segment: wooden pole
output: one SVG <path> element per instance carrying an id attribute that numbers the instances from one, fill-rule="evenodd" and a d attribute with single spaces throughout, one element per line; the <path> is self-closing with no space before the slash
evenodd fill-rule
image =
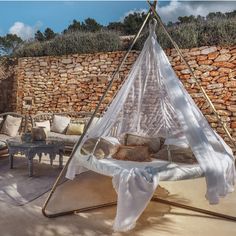
<path id="1" fill-rule="evenodd" d="M 107 87 L 98 104 L 89 121 L 86 127 L 85 128 L 83 133 L 78 141 L 75 145 L 69 158 L 66 163 L 64 167 L 57 178 L 47 198 L 42 208 L 42 212 L 44 216 L 50 217 L 50 215 L 46 213 L 46 208 L 59 183 L 68 167 L 69 164 L 74 156 L 75 153 L 80 144 L 87 133 L 88 130 L 91 125 L 94 118 L 98 112 L 107 94 L 110 90 L 112 86 L 114 81 L 117 77 L 129 54 L 137 40 L 146 24 L 151 14 L 151 9 L 149 9 L 149 11 L 143 23 L 135 37 L 132 42 L 130 46 L 117 69 L 113 75 Z M 58 213 L 59 215 L 64 214 L 62 213 Z M 70 211 L 71 214 L 74 211 Z M 73 210 L 76 211 L 78 210 Z"/>

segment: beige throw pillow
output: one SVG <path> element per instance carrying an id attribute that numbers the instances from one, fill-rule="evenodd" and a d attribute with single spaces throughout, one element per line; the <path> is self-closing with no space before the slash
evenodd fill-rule
<path id="1" fill-rule="evenodd" d="M 81 123 L 70 123 L 66 131 L 66 135 L 80 135 L 82 134 L 84 130 L 85 124 Z"/>
<path id="2" fill-rule="evenodd" d="M 118 140 L 114 138 L 100 138 L 100 140 L 98 143 L 98 138 L 91 138 L 87 140 L 86 140 L 83 146 L 82 147 L 82 154 L 89 154 L 93 152 L 93 149 L 94 151 L 94 156 L 99 159 L 100 159 L 111 156 L 116 153 L 120 145 Z M 97 143 L 96 149 L 94 150 L 94 148 Z"/>
<path id="3" fill-rule="evenodd" d="M 44 127 L 49 133 L 50 129 L 50 121 L 48 120 L 40 122 L 35 122 L 35 126 L 38 127 Z"/>
<path id="4" fill-rule="evenodd" d="M 131 134 L 127 133 L 126 136 L 125 141 L 125 145 L 136 146 L 140 146 L 147 145 L 149 147 L 149 151 L 152 153 L 155 153 L 160 150 L 161 145 L 160 138 L 156 138 L 144 137 L 134 134 Z"/>
<path id="5" fill-rule="evenodd" d="M 65 133 L 65 131 L 70 122 L 70 118 L 68 117 L 56 115 L 54 115 L 51 129 L 52 132 L 61 133 Z"/>
<path id="6" fill-rule="evenodd" d="M 22 120 L 23 119 L 19 117 L 15 117 L 13 116 L 7 115 L 7 116 L 3 124 L 1 131 L 1 133 L 5 134 L 12 137 L 16 136 L 18 134 L 21 124 Z"/>

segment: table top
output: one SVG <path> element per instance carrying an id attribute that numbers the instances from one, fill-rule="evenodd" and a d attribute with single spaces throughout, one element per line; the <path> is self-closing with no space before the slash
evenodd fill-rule
<path id="1" fill-rule="evenodd" d="M 21 139 L 21 137 L 15 137 L 11 138 L 6 141 L 9 147 L 22 147 L 27 148 L 42 147 L 50 147 L 61 146 L 62 148 L 64 147 L 64 143 L 63 140 L 54 138 L 53 139 L 51 138 L 44 141 L 26 141 Z"/>

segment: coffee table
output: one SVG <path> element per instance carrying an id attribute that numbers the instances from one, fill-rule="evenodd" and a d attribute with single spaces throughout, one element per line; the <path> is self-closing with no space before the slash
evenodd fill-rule
<path id="1" fill-rule="evenodd" d="M 37 154 L 39 157 L 39 163 L 41 160 L 42 154 L 49 155 L 51 166 L 53 163 L 54 158 L 55 160 L 56 155 L 59 155 L 59 167 L 62 168 L 63 166 L 64 143 L 62 140 L 56 139 L 49 139 L 45 141 L 30 141 L 28 142 L 21 139 L 21 137 L 15 137 L 7 140 L 7 143 L 9 151 L 9 163 L 11 170 L 13 167 L 13 159 L 15 154 L 20 153 L 24 154 L 25 156 L 28 160 L 28 168 L 29 176 L 32 177 L 33 175 L 33 159 Z"/>

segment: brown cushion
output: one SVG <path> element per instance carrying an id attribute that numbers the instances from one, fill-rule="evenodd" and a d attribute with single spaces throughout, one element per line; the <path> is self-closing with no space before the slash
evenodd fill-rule
<path id="1" fill-rule="evenodd" d="M 151 161 L 149 150 L 149 147 L 147 146 L 127 146 L 121 145 L 116 153 L 112 156 L 114 159 L 121 160 L 133 161 L 144 162 Z"/>
<path id="2" fill-rule="evenodd" d="M 169 147 L 171 156 L 171 160 L 174 162 L 184 163 L 189 164 L 197 163 L 197 161 L 191 149 L 189 148 L 181 148 L 174 145 L 170 145 Z M 169 161 L 168 158 L 168 152 L 167 147 L 165 144 L 162 149 L 158 152 L 154 154 L 152 154 L 152 157 L 158 159 Z"/>
<path id="3" fill-rule="evenodd" d="M 70 123 L 67 128 L 66 133 L 66 135 L 80 135 L 82 134 L 84 130 L 85 124 L 81 123 Z"/>
<path id="4" fill-rule="evenodd" d="M 145 145 L 149 147 L 149 151 L 152 153 L 155 153 L 160 150 L 161 145 L 160 138 L 155 138 L 145 137 L 135 134 L 131 134 L 127 133 L 125 139 L 125 145 L 132 146 L 143 146 Z"/>
<path id="5" fill-rule="evenodd" d="M 60 133 L 65 133 L 66 129 L 70 122 L 70 118 L 68 117 L 56 115 L 54 115 L 52 123 L 51 131 L 53 132 Z"/>
<path id="6" fill-rule="evenodd" d="M 5 120 L 1 129 L 1 133 L 5 134 L 9 136 L 13 137 L 17 135 L 21 125 L 22 119 L 23 118 L 18 117 L 10 116 L 12 115 L 7 115 L 6 119 Z"/>

